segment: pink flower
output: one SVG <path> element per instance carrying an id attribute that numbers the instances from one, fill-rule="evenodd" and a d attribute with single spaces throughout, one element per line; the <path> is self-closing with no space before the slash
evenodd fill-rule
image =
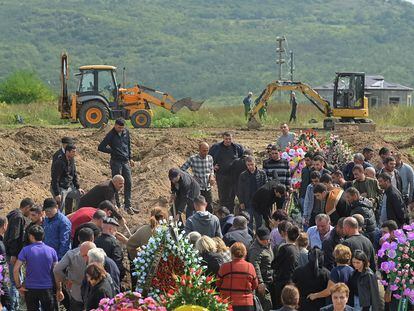
<path id="1" fill-rule="evenodd" d="M 395 291 L 398 290 L 398 286 L 394 284 L 391 284 L 389 288 L 391 291 Z"/>

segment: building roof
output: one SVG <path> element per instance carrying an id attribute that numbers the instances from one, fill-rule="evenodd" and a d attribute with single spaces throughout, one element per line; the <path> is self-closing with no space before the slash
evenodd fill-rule
<path id="1" fill-rule="evenodd" d="M 384 77 L 380 75 L 365 75 L 365 90 L 390 90 L 409 91 L 413 91 L 413 88 L 408 87 L 400 84 L 388 82 L 384 80 Z M 334 87 L 334 83 L 326 83 L 326 84 L 313 88 L 318 91 L 323 90 L 332 90 L 333 92 Z"/>

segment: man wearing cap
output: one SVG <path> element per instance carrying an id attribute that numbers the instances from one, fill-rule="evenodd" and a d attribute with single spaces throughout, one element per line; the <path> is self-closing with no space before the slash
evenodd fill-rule
<path id="1" fill-rule="evenodd" d="M 59 156 L 53 164 L 51 176 L 51 183 L 52 193 L 59 206 L 61 211 L 69 214 L 78 207 L 80 196 L 84 194 L 84 192 L 80 187 L 76 167 L 75 158 L 77 150 L 76 146 L 72 144 L 68 144 L 65 148 L 65 156 Z"/>
<path id="2" fill-rule="evenodd" d="M 131 196 L 132 182 L 131 167 L 134 167 L 134 161 L 132 160 L 132 156 L 129 130 L 125 126 L 125 120 L 119 117 L 116 121 L 112 130 L 108 132 L 103 141 L 99 144 L 98 149 L 100 151 L 111 155 L 110 162 L 112 177 L 116 175 L 122 175 L 124 178 L 124 208 L 129 214 L 133 214 L 139 212 L 131 207 Z M 116 192 L 116 200 L 118 207 L 121 207 L 118 194 Z"/>
<path id="3" fill-rule="evenodd" d="M 125 269 L 123 265 L 123 253 L 122 248 L 115 237 L 117 230 L 119 226 L 118 222 L 114 218 L 108 217 L 103 219 L 102 233 L 95 241 L 96 246 L 103 249 L 108 257 L 112 259 L 116 264 L 120 272 L 120 279 L 122 280 L 125 275 Z"/>
<path id="4" fill-rule="evenodd" d="M 188 173 L 181 170 L 177 168 L 170 169 L 168 174 L 171 185 L 171 192 L 170 203 L 175 203 L 172 212 L 175 216 L 179 216 L 185 212 L 187 218 L 193 214 L 194 210 L 194 199 L 200 195 L 200 186 L 198 182 Z"/>
<path id="5" fill-rule="evenodd" d="M 260 227 L 256 232 L 256 237 L 254 241 L 250 247 L 248 251 L 248 261 L 254 265 L 257 276 L 259 285 L 257 290 L 257 294 L 260 301 L 264 310 L 270 310 L 272 306 L 270 291 L 270 287 L 273 282 L 273 271 L 271 266 L 274 256 L 270 246 L 270 232 L 268 228 Z"/>
<path id="6" fill-rule="evenodd" d="M 65 215 L 59 211 L 57 202 L 52 198 L 48 198 L 44 200 L 43 207 L 46 217 L 43 224 L 45 236 L 44 239 L 44 243 L 49 246 L 53 248 L 57 253 L 59 261 L 63 257 L 70 248 L 71 223 Z"/>
<path id="7" fill-rule="evenodd" d="M 209 145 L 205 142 L 201 142 L 199 145 L 199 153 L 191 156 L 189 158 L 181 167 L 181 171 L 186 171 L 191 168 L 194 177 L 200 185 L 200 189 L 201 195 L 203 195 L 208 203 L 207 208 L 208 212 L 212 212 L 212 208 L 211 204 L 213 200 L 212 197 L 212 187 L 215 183 L 214 170 L 213 160 L 212 156 L 208 154 L 209 149 Z"/>
<path id="8" fill-rule="evenodd" d="M 222 237 L 222 234 L 220 226 L 220 222 L 217 216 L 211 214 L 210 212 L 206 211 L 207 203 L 204 197 L 201 195 L 194 199 L 194 205 L 195 213 L 191 217 L 187 218 L 185 226 L 185 231 L 187 235 L 191 232 L 196 231 L 203 235 L 211 237 Z"/>
<path id="9" fill-rule="evenodd" d="M 253 94 L 252 92 L 248 92 L 248 94 L 243 100 L 244 109 L 245 113 L 245 118 L 247 119 L 249 112 L 252 106 L 252 98 Z"/>
<path id="10" fill-rule="evenodd" d="M 65 154 L 65 149 L 68 144 L 74 144 L 74 142 L 72 138 L 70 137 L 63 137 L 61 140 L 61 148 L 56 151 L 53 155 L 52 160 L 52 165 L 53 167 L 53 163 L 60 157 L 63 157 Z"/>

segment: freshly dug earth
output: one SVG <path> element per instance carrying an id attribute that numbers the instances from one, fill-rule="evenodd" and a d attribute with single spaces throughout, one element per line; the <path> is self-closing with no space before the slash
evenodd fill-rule
<path id="1" fill-rule="evenodd" d="M 10 210 L 17 207 L 21 199 L 25 197 L 32 197 L 37 203 L 41 204 L 45 198 L 50 196 L 50 168 L 52 155 L 59 148 L 61 136 L 70 136 L 74 138 L 78 147 L 77 166 L 81 187 L 86 190 L 91 189 L 94 185 L 110 178 L 109 156 L 97 151 L 98 144 L 103 138 L 110 127 L 101 130 L 56 128 L 23 127 L 18 129 L 6 129 L 0 130 L 0 144 L 2 148 L 0 155 L 0 214 L 4 215 Z M 180 166 L 189 156 L 197 151 L 198 143 L 204 140 L 211 144 L 221 140 L 221 135 L 226 129 L 131 129 L 133 156 L 137 164 L 133 170 L 133 187 L 132 198 L 134 207 L 140 210 L 139 214 L 133 216 L 125 215 L 126 219 L 132 230 L 147 220 L 149 209 L 157 203 L 167 207 L 170 190 L 170 186 L 167 174 L 168 170 L 172 167 Z M 262 157 L 264 150 L 268 143 L 274 142 L 279 131 L 267 129 L 257 131 L 233 130 L 235 141 L 254 151 L 255 155 Z M 398 150 L 399 144 L 384 141 L 382 132 L 370 133 L 356 133 L 349 129 L 338 133 L 350 146 L 356 152 L 368 145 L 378 149 L 383 146 L 387 146 L 394 150 Z M 407 136 L 411 136 L 412 131 L 407 129 Z M 412 147 L 405 144 L 403 148 Z"/>

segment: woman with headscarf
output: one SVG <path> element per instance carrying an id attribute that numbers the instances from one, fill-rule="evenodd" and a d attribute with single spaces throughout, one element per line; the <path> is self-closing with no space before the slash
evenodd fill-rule
<path id="1" fill-rule="evenodd" d="M 325 305 L 325 298 L 312 300 L 307 298 L 309 294 L 322 291 L 327 287 L 329 279 L 330 273 L 323 265 L 323 260 L 324 256 L 322 250 L 315 248 L 309 252 L 309 260 L 306 265 L 296 269 L 293 274 L 293 281 L 298 288 L 300 293 L 300 306 L 299 310 L 308 311 L 317 311 Z"/>

